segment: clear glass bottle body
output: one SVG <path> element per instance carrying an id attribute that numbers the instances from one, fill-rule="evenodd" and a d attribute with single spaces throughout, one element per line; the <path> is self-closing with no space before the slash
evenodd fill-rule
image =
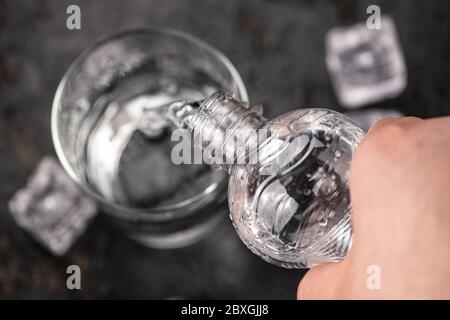
<path id="1" fill-rule="evenodd" d="M 257 151 L 257 163 L 226 163 L 221 165 L 230 173 L 228 192 L 230 215 L 237 233 L 250 250 L 267 261 L 288 268 L 307 268 L 323 262 L 342 260 L 351 245 L 351 206 L 348 185 L 348 174 L 353 153 L 357 145 L 364 135 L 363 131 L 345 116 L 327 109 L 302 109 L 290 112 L 267 122 L 261 115 L 261 109 L 249 107 L 220 92 L 201 103 L 200 108 L 184 115 L 181 121 L 191 132 L 197 147 L 205 149 L 205 145 L 212 145 L 219 150 L 236 148 L 231 138 L 237 130 L 244 135 L 252 130 L 266 131 L 265 137 L 257 141 L 248 134 L 243 146 L 235 149 L 233 161 L 248 159 L 251 153 Z M 245 148 L 254 144 L 254 148 Z"/>

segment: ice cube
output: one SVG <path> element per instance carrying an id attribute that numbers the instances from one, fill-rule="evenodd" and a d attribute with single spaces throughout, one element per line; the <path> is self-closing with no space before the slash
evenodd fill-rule
<path id="1" fill-rule="evenodd" d="M 366 110 L 350 111 L 344 114 L 350 118 L 365 131 L 367 132 L 372 125 L 377 121 L 386 118 L 398 118 L 404 115 L 399 112 L 394 110 L 374 109 L 370 109 Z"/>
<path id="2" fill-rule="evenodd" d="M 330 30 L 326 37 L 326 63 L 339 101 L 342 106 L 349 108 L 356 108 L 397 96 L 403 91 L 407 83 L 407 76 L 405 64 L 397 37 L 396 29 L 393 20 L 389 17 L 382 17 L 381 29 L 368 29 L 365 22 L 348 27 L 341 27 Z"/>
<path id="3" fill-rule="evenodd" d="M 55 255 L 64 255 L 83 232 L 97 212 L 95 203 L 81 192 L 76 185 L 53 158 L 47 156 L 41 161 L 33 174 L 29 179 L 25 188 L 18 190 L 9 203 L 11 213 L 17 224 L 29 232 L 34 238 Z"/>

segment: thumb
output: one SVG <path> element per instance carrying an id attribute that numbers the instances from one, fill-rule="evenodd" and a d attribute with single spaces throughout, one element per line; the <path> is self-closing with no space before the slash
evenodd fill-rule
<path id="1" fill-rule="evenodd" d="M 324 263 L 312 268 L 303 277 L 299 285 L 297 293 L 297 299 L 301 300 L 332 299 L 336 299 L 338 291 L 338 284 L 340 281 L 340 272 L 343 262 L 338 262 L 336 263 Z"/>

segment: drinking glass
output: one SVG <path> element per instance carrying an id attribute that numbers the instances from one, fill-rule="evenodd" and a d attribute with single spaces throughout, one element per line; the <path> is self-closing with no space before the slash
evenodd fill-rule
<path id="1" fill-rule="evenodd" d="M 220 89 L 232 93 L 241 101 L 248 101 L 246 90 L 238 73 L 229 60 L 220 52 L 196 38 L 181 32 L 162 28 L 149 28 L 121 33 L 101 41 L 81 54 L 73 63 L 63 77 L 56 92 L 52 109 L 52 136 L 57 155 L 64 169 L 86 194 L 97 202 L 103 215 L 128 236 L 150 247 L 167 248 L 185 246 L 201 238 L 216 226 L 226 214 L 226 208 L 223 204 L 226 196 L 227 178 L 225 173 L 205 165 L 176 165 L 171 161 L 170 154 L 174 143 L 171 139 L 171 130 L 164 121 L 162 114 L 168 105 L 176 101 L 200 101 Z"/>

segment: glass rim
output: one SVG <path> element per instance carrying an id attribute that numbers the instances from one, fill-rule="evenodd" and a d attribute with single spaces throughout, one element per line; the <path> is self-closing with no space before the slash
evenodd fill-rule
<path id="1" fill-rule="evenodd" d="M 83 183 L 76 173 L 66 157 L 60 138 L 60 133 L 58 129 L 58 112 L 61 107 L 61 99 L 68 80 L 72 74 L 88 56 L 98 48 L 109 42 L 133 35 L 144 34 L 152 34 L 166 36 L 180 39 L 191 43 L 217 58 L 220 63 L 227 69 L 238 90 L 240 97 L 244 102 L 248 102 L 248 95 L 245 87 L 240 75 L 229 59 L 221 52 L 217 49 L 196 37 L 181 31 L 163 27 L 147 27 L 128 30 L 104 37 L 97 41 L 86 49 L 78 56 L 75 59 L 64 74 L 58 86 L 53 100 L 51 114 L 51 132 L 53 144 L 57 157 L 63 168 L 70 177 L 78 186 L 85 193 L 107 208 L 105 213 L 125 220 L 134 221 L 160 222 L 184 218 L 188 216 L 197 210 L 200 210 L 216 200 L 218 205 L 227 189 L 227 181 L 212 184 L 206 188 L 200 193 L 194 196 L 179 202 L 172 204 L 159 206 L 152 208 L 132 208 L 109 201 Z"/>

